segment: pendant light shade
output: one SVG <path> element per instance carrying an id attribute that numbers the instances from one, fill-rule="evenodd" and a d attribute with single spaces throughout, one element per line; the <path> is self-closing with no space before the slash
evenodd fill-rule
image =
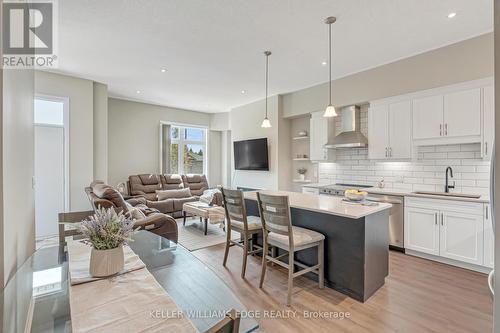
<path id="1" fill-rule="evenodd" d="M 261 125 L 262 128 L 270 128 L 272 127 L 269 119 L 266 117 L 263 121 Z"/>
<path id="2" fill-rule="evenodd" d="M 271 128 L 272 126 L 269 119 L 268 118 L 268 79 L 269 69 L 268 71 L 269 63 L 269 56 L 272 54 L 271 51 L 265 51 L 264 53 L 266 57 L 266 67 L 265 88 L 265 95 L 266 93 L 265 102 L 265 117 L 261 125 L 262 128 Z"/>
<path id="3" fill-rule="evenodd" d="M 331 17 L 325 18 L 325 23 L 328 24 L 329 34 L 329 103 L 323 115 L 325 117 L 336 117 L 337 115 L 335 108 L 332 104 L 332 24 L 336 22 L 336 17 Z"/>

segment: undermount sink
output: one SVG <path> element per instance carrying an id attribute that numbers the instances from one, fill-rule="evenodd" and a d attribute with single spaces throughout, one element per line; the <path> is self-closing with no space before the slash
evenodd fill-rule
<path id="1" fill-rule="evenodd" d="M 469 198 L 474 199 L 478 199 L 482 196 L 474 194 L 450 193 L 442 192 L 422 191 L 417 191 L 412 193 L 416 194 L 429 195 L 441 196 L 454 197 Z"/>

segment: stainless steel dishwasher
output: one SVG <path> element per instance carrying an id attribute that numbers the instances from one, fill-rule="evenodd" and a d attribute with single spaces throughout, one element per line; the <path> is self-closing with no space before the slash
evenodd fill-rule
<path id="1" fill-rule="evenodd" d="M 367 200 L 371 201 L 389 203 L 393 205 L 390 210 L 389 225 L 389 244 L 391 249 L 402 251 L 404 252 L 404 197 L 402 196 L 385 195 L 377 194 L 368 194 Z"/>

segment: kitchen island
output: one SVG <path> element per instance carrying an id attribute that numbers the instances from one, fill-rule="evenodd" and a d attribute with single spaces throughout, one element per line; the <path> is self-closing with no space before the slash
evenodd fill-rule
<path id="1" fill-rule="evenodd" d="M 360 204 L 344 202 L 341 197 L 322 196 L 316 195 L 282 191 L 261 191 L 262 193 L 274 195 L 287 195 L 290 201 L 292 224 L 322 233 L 325 237 L 325 284 L 330 287 L 359 301 L 364 302 L 380 288 L 385 282 L 385 278 L 388 274 L 388 254 L 389 243 L 388 234 L 389 212 L 390 204 L 379 203 L 375 206 L 364 206 Z M 316 248 L 301 251 L 296 253 L 296 260 L 310 266 L 316 264 L 317 257 Z M 256 192 L 245 192 L 245 201 L 248 215 L 259 216 Z M 305 275 L 312 279 L 318 279 L 315 275 Z M 262 239 L 257 237 L 256 242 L 262 245 Z"/>

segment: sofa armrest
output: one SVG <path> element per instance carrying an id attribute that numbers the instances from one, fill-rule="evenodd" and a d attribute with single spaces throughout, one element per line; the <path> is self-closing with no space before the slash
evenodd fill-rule
<path id="1" fill-rule="evenodd" d="M 218 206 L 223 206 L 223 198 L 222 193 L 214 193 L 214 195 L 211 203 Z"/>
<path id="2" fill-rule="evenodd" d="M 147 230 L 177 243 L 178 237 L 177 222 L 171 216 L 164 214 L 159 213 L 155 213 L 150 215 L 143 219 L 135 221 L 134 228 L 137 228 L 141 230 Z"/>

